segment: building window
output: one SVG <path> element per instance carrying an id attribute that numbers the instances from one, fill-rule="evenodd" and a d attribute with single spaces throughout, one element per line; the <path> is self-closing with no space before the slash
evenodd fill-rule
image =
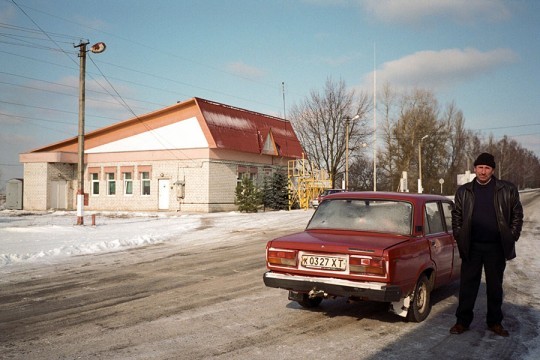
<path id="1" fill-rule="evenodd" d="M 107 173 L 107 195 L 115 195 L 116 193 L 116 187 L 115 174 L 113 173 Z"/>
<path id="2" fill-rule="evenodd" d="M 99 195 L 99 174 L 97 173 L 92 173 L 91 176 L 91 187 L 92 191 L 91 194 L 94 195 Z"/>
<path id="3" fill-rule="evenodd" d="M 237 185 L 242 183 L 242 181 L 244 178 L 249 176 L 249 173 L 243 172 L 238 172 L 237 175 Z"/>
<path id="4" fill-rule="evenodd" d="M 142 190 L 141 194 L 144 195 L 150 195 L 150 177 L 149 172 L 141 172 L 141 190 Z"/>
<path id="5" fill-rule="evenodd" d="M 124 190 L 124 194 L 127 195 L 132 195 L 133 193 L 133 184 L 132 173 L 130 172 L 125 172 L 124 174 L 123 172 Z"/>
<path id="6" fill-rule="evenodd" d="M 257 175 L 258 171 L 257 167 L 239 166 L 237 168 L 237 184 L 241 183 L 243 178 L 247 178 L 251 180 L 254 183 L 258 182 L 257 181 Z"/>

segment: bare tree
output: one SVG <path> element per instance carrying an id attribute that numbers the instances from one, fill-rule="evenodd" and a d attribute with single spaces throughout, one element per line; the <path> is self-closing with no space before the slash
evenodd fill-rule
<path id="1" fill-rule="evenodd" d="M 379 163 L 384 174 L 381 184 L 381 189 L 396 191 L 399 186 L 399 182 L 403 172 L 407 172 L 408 180 L 408 187 L 410 191 L 418 191 L 418 182 L 413 180 L 419 179 L 419 161 L 422 161 L 422 184 L 426 192 L 439 192 L 439 178 L 445 178 L 447 172 L 449 149 L 447 145 L 450 129 L 450 122 L 439 119 L 439 107 L 437 99 L 431 91 L 416 89 L 409 92 L 399 94 L 398 101 L 383 101 L 386 119 L 383 125 L 383 141 L 385 148 L 385 152 L 379 152 Z M 387 99 L 386 94 L 382 99 Z"/>
<path id="2" fill-rule="evenodd" d="M 416 89 L 406 92 L 397 92 L 385 83 L 380 97 L 379 112 L 383 115 L 379 127 L 379 142 L 371 145 L 380 147 L 377 152 L 377 190 L 398 191 L 402 172 L 408 172 L 408 190 L 418 192 L 417 180 L 419 176 L 419 160 L 422 160 L 422 184 L 425 192 L 452 194 L 458 188 L 457 175 L 473 169 L 473 161 L 483 151 L 493 153 L 497 160 L 497 177 L 514 182 L 520 188 L 540 187 L 540 161 L 535 154 L 521 147 L 519 143 L 507 137 L 497 140 L 491 135 L 484 141 L 478 133 L 465 128 L 465 117 L 453 102 L 445 106 L 442 112 L 433 91 Z M 333 188 L 344 178 L 345 160 L 349 154 L 349 190 L 367 190 L 372 187 L 373 169 L 370 158 L 365 156 L 365 150 L 370 148 L 369 136 L 374 132 L 366 118 L 371 109 L 371 103 L 365 93 L 356 96 L 355 91 L 347 90 L 344 81 L 335 82 L 328 78 L 322 92 L 313 91 L 301 104 L 292 107 L 291 120 L 306 152 L 306 157 L 331 174 Z M 357 121 L 350 121 L 348 129 L 349 138 L 347 151 L 347 119 L 359 114 Z M 444 179 L 444 187 L 439 183 L 440 179 Z"/>
<path id="3" fill-rule="evenodd" d="M 291 120 L 308 158 L 330 174 L 333 187 L 336 187 L 337 177 L 344 172 L 347 147 L 346 137 L 347 133 L 346 118 L 351 119 L 357 115 L 358 119 L 349 122 L 348 131 L 349 138 L 348 145 L 350 160 L 359 153 L 365 140 L 369 133 L 365 120 L 366 116 L 370 109 L 368 96 L 363 93 L 357 96 L 353 90 L 347 90 L 344 81 L 335 82 L 331 79 L 327 79 L 322 93 L 313 90 L 308 98 L 301 103 L 292 107 L 290 114 Z"/>
<path id="4" fill-rule="evenodd" d="M 448 157 L 447 157 L 445 166 L 447 170 L 446 173 L 442 179 L 444 180 L 445 188 L 452 192 L 457 186 L 457 180 L 458 174 L 464 172 L 464 168 L 463 164 L 467 162 L 466 159 L 468 156 L 466 152 L 466 146 L 470 134 L 465 128 L 465 120 L 462 111 L 457 108 L 454 101 L 446 106 L 444 113 L 442 117 L 441 121 L 444 122 L 449 132 L 446 144 Z"/>

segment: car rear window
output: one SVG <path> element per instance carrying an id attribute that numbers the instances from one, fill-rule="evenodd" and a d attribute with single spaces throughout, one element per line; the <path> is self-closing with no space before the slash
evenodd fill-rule
<path id="1" fill-rule="evenodd" d="M 368 231 L 409 235 L 411 234 L 412 205 L 406 202 L 400 201 L 379 200 L 365 199 L 334 199 L 322 202 L 314 214 L 307 227 L 308 230 L 317 229 L 341 229 L 361 231 Z"/>

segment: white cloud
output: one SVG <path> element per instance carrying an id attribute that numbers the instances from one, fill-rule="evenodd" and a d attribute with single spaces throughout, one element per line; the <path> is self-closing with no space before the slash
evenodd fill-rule
<path id="1" fill-rule="evenodd" d="M 81 16 L 76 16 L 74 21 L 78 24 L 91 29 L 95 30 L 102 31 L 109 28 L 108 23 L 100 19 L 94 18 L 89 18 Z"/>
<path id="2" fill-rule="evenodd" d="M 241 61 L 233 62 L 227 65 L 227 70 L 232 73 L 239 76 L 251 79 L 259 79 L 266 75 L 264 71 L 256 67 L 252 66 L 246 64 Z"/>
<path id="3" fill-rule="evenodd" d="M 15 8 L 12 6 L 7 5 L 5 6 L 1 6 L 0 9 L 0 22 L 3 23 L 7 23 L 11 21 L 15 18 L 16 14 Z"/>
<path id="4" fill-rule="evenodd" d="M 401 88 L 416 87 L 432 89 L 445 89 L 460 83 L 468 81 L 475 77 L 491 72 L 502 66 L 518 61 L 518 55 L 509 49 L 496 49 L 484 52 L 473 48 L 465 49 L 447 49 L 439 51 L 421 51 L 396 60 L 384 63 L 376 73 L 378 83 L 388 83 L 395 88 Z M 364 87 L 372 86 L 373 81 L 373 72 L 364 79 Z"/>
<path id="5" fill-rule="evenodd" d="M 347 7 L 357 6 L 369 15 L 373 16 L 380 20 L 390 23 L 413 24 L 418 24 L 436 20 L 442 18 L 461 23 L 466 23 L 482 21 L 499 21 L 507 19 L 511 16 L 511 12 L 504 0 L 303 0 L 305 3 L 318 6 Z"/>
<path id="6" fill-rule="evenodd" d="M 322 62 L 330 66 L 337 66 L 349 63 L 354 59 L 356 58 L 356 56 L 346 55 L 340 55 L 342 56 L 332 57 L 326 57 L 322 58 Z"/>
<path id="7" fill-rule="evenodd" d="M 400 23 L 417 23 L 433 17 L 441 18 L 442 17 L 459 22 L 467 22 L 483 20 L 486 21 L 498 21 L 506 19 L 510 17 L 510 11 L 503 0 L 408 0 L 404 1 L 400 0 L 357 0 L 362 8 L 369 13 L 382 20 L 387 22 Z"/>

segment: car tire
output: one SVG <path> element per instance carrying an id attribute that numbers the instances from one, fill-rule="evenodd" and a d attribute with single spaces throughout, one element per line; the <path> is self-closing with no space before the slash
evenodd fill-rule
<path id="1" fill-rule="evenodd" d="M 310 298 L 308 294 L 303 294 L 302 299 L 297 301 L 302 307 L 307 308 L 314 308 L 318 307 L 321 303 L 323 299 L 322 297 L 318 297 Z"/>
<path id="2" fill-rule="evenodd" d="M 414 293 L 408 312 L 407 316 L 407 320 L 414 322 L 421 322 L 426 319 L 429 314 L 431 310 L 431 288 L 430 283 L 426 275 L 422 274 L 418 280 L 417 284 L 416 284 Z"/>

